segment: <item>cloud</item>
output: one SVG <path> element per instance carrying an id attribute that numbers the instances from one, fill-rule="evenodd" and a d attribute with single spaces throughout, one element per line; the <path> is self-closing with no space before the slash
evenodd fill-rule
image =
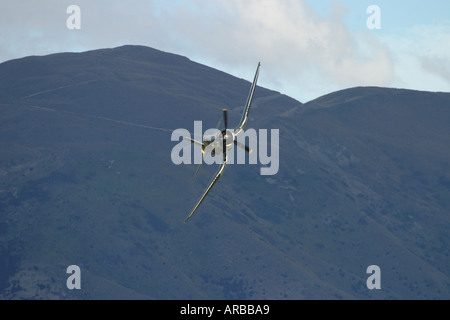
<path id="1" fill-rule="evenodd" d="M 450 84 L 450 61 L 447 59 L 442 58 L 438 57 L 422 57 L 421 60 L 421 67 L 428 72 L 437 76 L 444 80 L 449 84 Z"/>
<path id="2" fill-rule="evenodd" d="M 440 91 L 449 91 L 450 75 L 450 20 L 440 20 L 429 24 L 412 26 L 401 33 L 393 34 L 387 34 L 380 37 L 380 41 L 389 48 L 394 65 L 394 76 L 390 86 L 407 88 L 419 90 Z"/>
<path id="3" fill-rule="evenodd" d="M 335 5 L 327 16 L 319 16 L 305 1 L 293 0 L 278 1 L 274 0 L 218 0 L 206 7 L 202 1 L 189 1 L 190 12 L 186 14 L 187 8 L 182 6 L 171 12 L 171 16 L 163 18 L 174 22 L 172 30 L 188 41 L 180 42 L 186 51 L 185 42 L 189 42 L 193 55 L 208 56 L 210 61 L 223 65 L 227 68 L 235 68 L 262 60 L 265 76 L 274 79 L 271 84 L 283 91 L 298 90 L 291 88 L 295 82 L 297 87 L 303 86 L 308 90 L 310 78 L 321 78 L 322 85 L 326 83 L 328 88 L 332 86 L 374 85 L 388 85 L 392 77 L 392 64 L 388 50 L 368 32 L 356 35 L 351 33 L 342 20 L 347 11 L 347 7 Z"/>
<path id="4" fill-rule="evenodd" d="M 448 86 L 450 83 L 450 19 L 439 24 L 420 26 L 414 28 L 411 32 L 415 34 L 416 41 L 422 45 L 419 52 L 419 58 L 421 66 L 424 70 L 446 81 Z"/>
<path id="5" fill-rule="evenodd" d="M 0 14 L 0 60 L 35 54 L 45 54 L 62 51 L 77 51 L 131 44 L 141 44 L 184 55 L 192 59 L 218 68 L 250 80 L 257 62 L 261 61 L 263 65 L 261 84 L 272 89 L 285 93 L 304 101 L 343 87 L 366 85 L 388 86 L 392 82 L 394 68 L 391 50 L 369 31 L 356 33 L 350 31 L 343 21 L 349 9 L 335 2 L 326 15 L 320 15 L 303 0 L 213 0 L 209 1 L 199 0 L 150 1 L 138 0 L 127 2 L 116 0 L 102 1 L 76 0 L 81 9 L 81 30 L 70 30 L 66 28 L 67 8 L 74 1 L 66 0 L 57 1 L 47 0 L 38 1 L 24 0 L 19 4 L 13 1 L 3 4 Z"/>

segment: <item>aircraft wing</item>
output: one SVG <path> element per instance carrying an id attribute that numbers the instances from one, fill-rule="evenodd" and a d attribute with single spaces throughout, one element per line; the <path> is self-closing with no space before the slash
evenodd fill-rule
<path id="1" fill-rule="evenodd" d="M 251 105 L 253 99 L 253 95 L 255 90 L 261 64 L 262 63 L 258 63 L 257 69 L 249 94 L 243 114 L 241 120 L 239 124 L 236 128 L 234 132 L 235 135 L 237 135 L 244 130 L 244 126 L 245 127 L 248 120 L 248 117 Z"/>
<path id="2" fill-rule="evenodd" d="M 209 192 L 219 179 L 223 173 L 226 165 L 226 161 L 224 161 L 221 165 L 220 167 L 213 178 L 210 182 L 208 186 L 205 190 L 187 218 L 186 217 L 185 223 L 190 219 L 202 202 L 205 198 Z"/>

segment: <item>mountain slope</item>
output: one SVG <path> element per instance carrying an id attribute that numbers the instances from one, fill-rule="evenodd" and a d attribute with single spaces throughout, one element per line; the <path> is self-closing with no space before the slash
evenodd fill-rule
<path id="1" fill-rule="evenodd" d="M 177 142 L 171 141 L 171 129 L 184 128 L 192 132 L 194 120 L 203 120 L 203 130 L 216 127 L 223 107 L 230 108 L 230 126 L 238 123 L 251 83 L 191 61 L 187 58 L 140 46 L 125 46 L 118 48 L 17 59 L 0 64 L 0 213 L 0 297 L 7 299 L 31 298 L 227 299 L 315 299 L 320 298 L 395 299 L 450 298 L 448 234 L 450 201 L 449 146 L 450 94 L 379 88 L 354 88 L 333 93 L 304 104 L 274 91 L 258 87 L 248 126 L 257 129 L 280 129 L 280 169 L 275 176 L 260 176 L 260 165 L 231 165 L 190 222 L 182 223 L 217 167 L 204 165 L 196 182 L 192 182 L 196 165 L 173 165 L 170 154 Z M 77 264 L 82 271 L 82 290 L 67 290 L 66 267 Z M 382 290 L 368 290 L 366 268 L 374 264 L 380 266 Z"/>

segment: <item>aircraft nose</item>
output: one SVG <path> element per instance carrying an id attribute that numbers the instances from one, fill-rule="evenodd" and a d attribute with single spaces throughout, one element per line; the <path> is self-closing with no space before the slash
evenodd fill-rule
<path id="1" fill-rule="evenodd" d="M 224 137 L 228 143 L 232 143 L 234 139 L 234 136 L 232 132 L 231 131 L 227 131 Z"/>

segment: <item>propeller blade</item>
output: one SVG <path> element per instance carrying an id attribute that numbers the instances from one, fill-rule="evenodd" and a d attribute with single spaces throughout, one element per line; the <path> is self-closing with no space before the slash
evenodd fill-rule
<path id="1" fill-rule="evenodd" d="M 186 140 L 189 141 L 193 144 L 200 146 L 202 149 L 203 150 L 205 146 L 204 143 L 203 143 L 199 141 L 197 141 L 187 137 L 182 137 Z"/>
<path id="2" fill-rule="evenodd" d="M 223 139 L 223 151 L 222 149 L 223 155 L 223 162 L 227 161 L 226 160 L 226 150 L 227 152 L 226 147 L 226 130 L 224 130 L 222 131 Z"/>
<path id="3" fill-rule="evenodd" d="M 252 153 L 253 150 L 246 145 L 243 144 L 235 140 L 234 139 L 234 144 L 241 148 L 250 153 Z"/>
<path id="4" fill-rule="evenodd" d="M 222 132 L 223 140 L 223 151 L 222 149 L 223 155 L 223 161 L 226 162 L 226 152 L 227 152 L 226 148 L 226 144 L 227 128 L 228 123 L 227 110 L 225 107 L 223 110 L 224 120 L 224 124 L 225 128 Z"/>
<path id="5" fill-rule="evenodd" d="M 202 161 L 200 165 L 198 166 L 197 170 L 193 179 L 194 182 L 199 172 L 202 165 L 203 165 L 204 161 L 203 157 L 202 156 Z"/>
<path id="6" fill-rule="evenodd" d="M 224 117 L 224 123 L 225 129 L 226 131 L 228 127 L 227 126 L 228 122 L 227 115 L 227 109 L 225 108 L 223 109 Z"/>

